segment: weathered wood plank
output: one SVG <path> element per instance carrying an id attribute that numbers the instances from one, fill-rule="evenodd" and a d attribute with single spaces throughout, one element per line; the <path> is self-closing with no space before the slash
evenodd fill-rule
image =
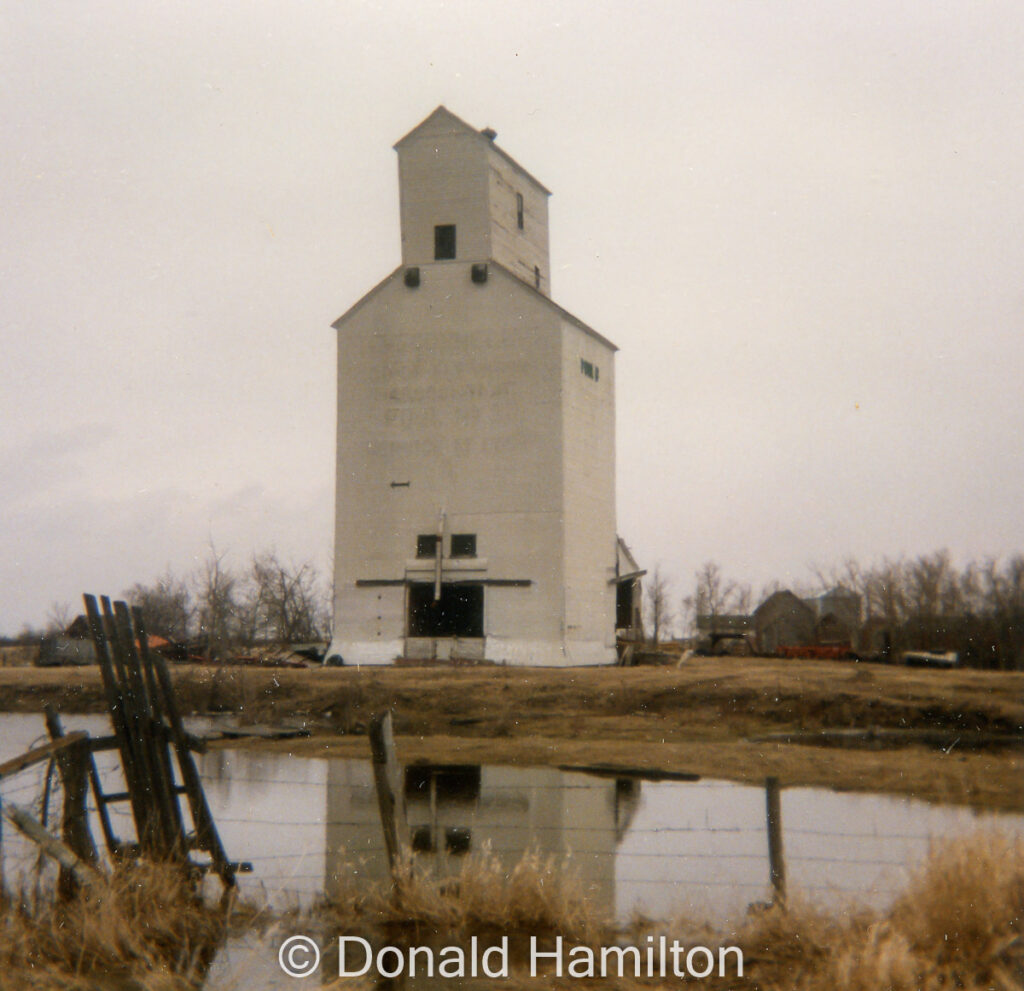
<path id="1" fill-rule="evenodd" d="M 82 731 L 75 731 L 59 739 L 32 749 L 19 756 L 0 764 L 0 779 L 23 770 L 52 757 L 69 747 L 74 746 L 88 740 L 88 734 Z"/>
<path id="2" fill-rule="evenodd" d="M 156 803 L 154 791 L 154 770 L 149 750 L 143 738 L 142 722 L 145 717 L 142 708 L 141 700 L 137 698 L 128 671 L 126 633 L 116 621 L 111 600 L 104 595 L 101 600 L 104 620 L 108 633 L 117 681 L 120 687 L 124 703 L 126 734 L 134 768 L 134 779 L 129 784 L 138 839 L 144 851 L 152 855 L 161 856 L 163 844 L 162 825 Z"/>
<path id="3" fill-rule="evenodd" d="M 250 726 L 226 726 L 218 728 L 221 738 L 234 739 L 253 738 L 270 740 L 308 737 L 312 734 L 308 727 L 284 726 L 275 726 L 254 724 Z"/>
<path id="4" fill-rule="evenodd" d="M 113 652 L 107 632 L 107 628 L 96 598 L 86 593 L 83 597 L 90 629 L 95 645 L 112 725 L 120 753 L 123 773 L 131 799 L 133 816 L 138 834 L 146 815 L 145 810 L 141 806 L 140 777 L 135 750 L 131 737 L 123 692 L 117 677 L 113 659 Z"/>
<path id="5" fill-rule="evenodd" d="M 209 854 L 213 863 L 213 868 L 228 888 L 234 887 L 236 867 L 228 858 L 222 844 L 206 799 L 202 783 L 192 755 L 195 738 L 186 732 L 175 699 L 173 685 L 165 660 L 159 653 L 149 653 L 149 661 L 152 665 L 160 701 L 160 708 L 168 722 L 183 786 L 186 792 L 196 836 L 196 846 Z"/>
<path id="6" fill-rule="evenodd" d="M 143 670 L 141 644 L 146 638 L 138 628 L 142 613 L 137 611 L 135 627 L 125 602 L 114 602 L 114 613 L 120 639 L 124 649 L 126 669 L 138 707 L 138 721 L 139 743 L 151 776 L 150 782 L 153 799 L 153 816 L 162 856 L 183 856 L 184 848 L 181 839 L 183 833 L 179 809 L 173 791 L 173 779 L 165 738 L 157 731 L 161 710 L 159 704 L 152 699 Z"/>
<path id="7" fill-rule="evenodd" d="M 4 814 L 9 821 L 21 832 L 39 846 L 41 850 L 74 876 L 79 883 L 89 884 L 99 879 L 100 873 L 76 856 L 67 846 L 51 834 L 26 810 L 12 803 L 7 803 Z"/>

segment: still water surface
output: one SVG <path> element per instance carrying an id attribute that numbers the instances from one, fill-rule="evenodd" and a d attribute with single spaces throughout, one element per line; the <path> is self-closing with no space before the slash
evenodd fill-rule
<path id="1" fill-rule="evenodd" d="M 721 781 L 653 782 L 592 776 L 554 769 L 463 766 L 407 768 L 405 782 L 408 817 L 414 841 L 441 874 L 457 872 L 467 853 L 487 848 L 509 866 L 529 850 L 567 860 L 591 896 L 624 921 L 637 911 L 659 918 L 683 912 L 723 924 L 741 915 L 750 903 L 769 897 L 769 873 L 764 789 Z M 384 880 L 387 870 L 370 765 L 365 761 L 303 758 L 241 750 L 214 750 L 196 758 L 228 856 L 253 863 L 254 872 L 241 878 L 242 893 L 277 909 L 307 905 L 353 879 Z M 899 797 L 792 788 L 782 792 L 782 832 L 789 889 L 829 905 L 852 899 L 882 908 L 927 853 L 931 841 L 994 825 L 1024 835 L 1024 815 L 976 813 L 963 807 L 935 805 Z M 0 717 L 0 760 L 18 754 L 46 733 L 41 716 L 4 715 Z M 0 784 L 2 798 L 28 804 L 41 792 L 42 767 Z M 32 853 L 5 830 L 4 865 L 7 878 L 28 866 Z M 95 735 L 110 732 L 105 717 L 68 717 L 65 730 L 86 729 Z M 110 755 L 102 755 L 106 790 L 120 790 L 119 774 Z M 115 830 L 131 837 L 130 817 L 125 806 L 115 809 Z"/>

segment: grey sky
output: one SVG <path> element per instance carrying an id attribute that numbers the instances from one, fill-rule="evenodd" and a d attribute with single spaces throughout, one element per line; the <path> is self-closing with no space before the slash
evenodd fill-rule
<path id="1" fill-rule="evenodd" d="M 5 373 L 0 402 L 0 632 L 41 621 L 50 604 L 195 567 L 211 538 L 240 562 L 264 546 L 326 566 L 332 542 L 334 319 L 399 262 L 396 162 L 390 146 L 441 102 L 475 127 L 494 126 L 499 144 L 551 189 L 553 298 L 617 343 L 619 528 L 645 567 L 661 562 L 681 595 L 708 557 L 743 581 L 807 579 L 807 564 L 949 549 L 960 559 L 1022 550 L 1024 310 L 1024 8 L 1015 3 L 377 3 L 24 3 L 0 2 L 0 217 L 0 327 Z"/>

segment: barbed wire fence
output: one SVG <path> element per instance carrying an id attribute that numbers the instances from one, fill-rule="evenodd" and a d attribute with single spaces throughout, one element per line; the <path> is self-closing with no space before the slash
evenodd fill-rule
<path id="1" fill-rule="evenodd" d="M 768 824 L 630 822 L 620 837 L 609 823 L 529 821 L 528 825 L 487 820 L 487 801 L 528 810 L 556 795 L 593 792 L 599 785 L 568 772 L 557 780 L 524 784 L 488 783 L 478 798 L 450 802 L 444 810 L 473 831 L 473 850 L 489 847 L 510 863 L 533 850 L 561 857 L 565 867 L 578 873 L 585 888 L 588 875 L 602 878 L 592 886 L 630 892 L 641 903 L 648 894 L 662 905 L 675 898 L 692 901 L 711 891 L 729 895 L 740 906 L 772 895 Z M 200 764 L 200 774 L 224 837 L 253 865 L 253 874 L 242 884 L 242 893 L 285 908 L 317 901 L 343 880 L 388 877 L 371 777 L 363 783 L 332 785 L 325 774 L 308 779 L 252 767 L 205 770 Z M 797 821 L 781 827 L 787 844 L 785 865 L 797 891 L 829 897 L 891 897 L 897 894 L 908 869 L 923 860 L 936 837 L 936 830 L 858 828 L 855 822 L 838 822 L 828 828 Z M 55 873 L 35 848 L 8 829 L 0 831 L 0 878 L 15 897 L 42 898 Z M 13 802 L 31 807 L 42 823 L 52 825 L 63 794 L 53 760 L 7 776 L 0 783 L 0 803 Z M 106 791 L 124 787 L 121 769 L 103 762 L 98 770 Z M 131 833 L 131 812 L 125 808 L 109 809 L 121 831 Z M 266 811 L 266 795 L 281 792 L 280 813 Z M 699 782 L 702 792 L 742 787 L 730 783 Z M 459 856 L 435 857 L 457 870 Z M 259 808 L 252 797 L 258 793 L 264 798 Z"/>

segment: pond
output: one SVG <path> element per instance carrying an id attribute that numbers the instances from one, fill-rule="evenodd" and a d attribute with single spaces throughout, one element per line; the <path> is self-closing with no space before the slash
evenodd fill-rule
<path id="1" fill-rule="evenodd" d="M 657 917 L 679 910 L 721 921 L 770 894 L 764 788 L 712 780 L 657 782 L 589 775 L 556 769 L 458 765 L 407 768 L 405 784 L 409 823 L 414 845 L 444 873 L 456 873 L 466 853 L 488 847 L 505 863 L 515 863 L 527 849 L 566 859 L 594 898 L 625 920 L 636 909 Z M 240 877 L 243 893 L 280 908 L 305 905 L 350 879 L 384 880 L 387 868 L 370 764 L 359 760 L 297 758 L 242 749 L 214 750 L 196 757 L 207 795 L 229 856 L 252 863 L 254 873 Z M 908 869 L 923 860 L 931 841 L 994 824 L 1024 834 L 1023 815 L 982 813 L 894 796 L 784 787 L 781 802 L 784 855 L 789 888 L 823 901 L 852 897 L 879 908 L 900 888 Z M 21 752 L 46 733 L 41 716 L 0 715 L 0 761 Z M 4 800 L 35 799 L 41 792 L 41 766 L 0 784 Z M 66 730 L 85 729 L 96 735 L 108 732 L 105 716 L 66 717 Z M 112 807 L 115 831 L 132 835 L 128 807 Z M 101 774 L 119 791 L 111 755 L 101 755 Z M 7 878 L 16 873 L 14 842 L 7 842 Z"/>
<path id="2" fill-rule="evenodd" d="M 527 851 L 566 859 L 592 898 L 624 922 L 637 910 L 658 919 L 682 912 L 717 923 L 727 923 L 770 895 L 765 788 L 713 780 L 658 782 L 591 775 L 555 769 L 468 765 L 412 766 L 405 769 L 405 794 L 413 844 L 443 875 L 457 872 L 468 852 L 488 848 L 509 866 Z M 253 872 L 239 878 L 243 895 L 277 909 L 307 905 L 351 880 L 385 880 L 388 871 L 370 766 L 368 761 L 300 758 L 241 749 L 215 750 L 196 758 L 227 854 L 253 864 Z M 788 888 L 831 906 L 854 899 L 869 906 L 883 908 L 925 856 L 932 841 L 995 825 L 1024 836 L 1024 815 L 983 813 L 886 795 L 784 787 L 781 798 L 781 824 Z M 46 733 L 41 716 L 4 715 L 0 717 L 0 761 L 21 752 Z M 3 800 L 29 803 L 41 793 L 42 766 L 2 782 Z M 33 854 L 6 827 L 3 854 L 7 881 L 28 867 Z M 65 730 L 83 728 L 96 735 L 108 732 L 105 717 L 68 717 Z M 121 788 L 111 755 L 104 753 L 101 771 L 110 791 Z M 113 807 L 115 831 L 132 836 L 128 806 Z"/>

